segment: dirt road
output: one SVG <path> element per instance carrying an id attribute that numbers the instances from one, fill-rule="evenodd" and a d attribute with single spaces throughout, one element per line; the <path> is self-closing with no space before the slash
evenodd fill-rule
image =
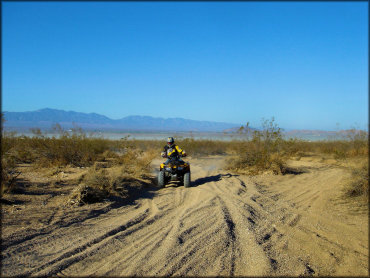
<path id="1" fill-rule="evenodd" d="M 108 203 L 85 206 L 71 210 L 55 205 L 60 194 L 35 194 L 34 198 L 39 198 L 45 207 L 35 208 L 34 214 L 26 215 L 27 205 L 22 209 L 3 214 L 2 247 L 2 275 L 10 276 L 14 275 L 103 276 L 150 276 L 185 275 L 189 276 L 278 275 L 368 275 L 368 220 L 366 212 L 359 211 L 340 198 L 340 188 L 348 174 L 344 169 L 309 160 L 294 161 L 290 163 L 296 170 L 284 176 L 264 175 L 253 177 L 233 175 L 221 169 L 225 158 L 215 157 L 191 159 L 193 187 L 189 188 L 179 187 L 173 184 L 159 190 L 153 187 L 148 188 L 138 199 L 127 205 Z"/>

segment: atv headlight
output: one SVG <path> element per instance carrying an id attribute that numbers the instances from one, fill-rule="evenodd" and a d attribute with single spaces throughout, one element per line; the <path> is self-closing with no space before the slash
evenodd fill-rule
<path id="1" fill-rule="evenodd" d="M 178 167 L 178 170 L 183 170 L 183 167 Z"/>
<path id="2" fill-rule="evenodd" d="M 168 171 L 171 171 L 171 168 L 169 167 L 164 168 Z"/>

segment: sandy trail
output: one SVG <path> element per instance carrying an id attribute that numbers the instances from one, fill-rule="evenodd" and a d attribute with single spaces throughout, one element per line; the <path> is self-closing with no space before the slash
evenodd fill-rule
<path id="1" fill-rule="evenodd" d="M 113 205 L 79 209 L 78 213 L 72 214 L 57 208 L 48 214 L 40 228 L 32 230 L 19 229 L 13 234 L 5 227 L 15 219 L 4 214 L 2 242 L 2 275 L 11 276 L 15 275 L 100 276 L 150 276 L 185 275 L 189 276 L 278 275 L 368 275 L 368 215 L 351 210 L 346 202 L 341 201 L 339 188 L 348 174 L 343 168 L 310 161 L 291 161 L 296 171 L 284 176 L 264 175 L 253 177 L 233 175 L 223 170 L 224 157 L 190 158 L 193 187 L 185 188 L 172 183 L 163 189 L 149 188 L 134 202 L 128 205 Z M 152 162 L 159 165 L 160 160 Z"/>

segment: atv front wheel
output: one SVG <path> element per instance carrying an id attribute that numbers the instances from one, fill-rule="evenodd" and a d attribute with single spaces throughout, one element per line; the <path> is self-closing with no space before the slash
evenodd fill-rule
<path id="1" fill-rule="evenodd" d="M 183 179 L 184 187 L 186 188 L 190 187 L 190 172 L 186 172 L 188 173 L 185 173 Z"/>
<path id="2" fill-rule="evenodd" d="M 158 174 L 158 185 L 161 189 L 162 188 L 165 186 L 165 175 L 164 171 L 160 171 Z"/>

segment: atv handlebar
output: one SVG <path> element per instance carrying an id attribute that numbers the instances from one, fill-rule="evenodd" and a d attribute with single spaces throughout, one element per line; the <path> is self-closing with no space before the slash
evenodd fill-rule
<path id="1" fill-rule="evenodd" d="M 168 158 L 167 154 L 165 153 L 167 152 L 161 152 L 161 156 L 164 158 Z M 184 151 L 183 154 L 179 154 L 179 157 L 186 157 L 187 155 Z"/>

